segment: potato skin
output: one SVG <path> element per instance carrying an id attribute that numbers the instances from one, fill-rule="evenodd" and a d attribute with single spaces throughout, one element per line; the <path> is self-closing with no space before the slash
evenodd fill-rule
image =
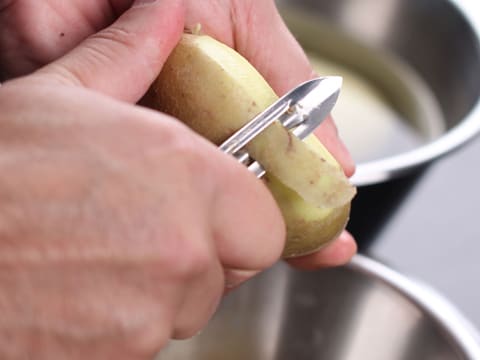
<path id="1" fill-rule="evenodd" d="M 300 219 L 296 219 L 291 217 L 286 220 L 287 226 L 287 240 L 281 257 L 288 258 L 307 255 L 323 248 L 337 238 L 341 234 L 348 222 L 350 211 L 350 203 L 340 208 L 334 209 L 328 216 L 321 220 L 306 223 Z"/>
<path id="2" fill-rule="evenodd" d="M 286 224 L 287 233 L 287 237 L 282 257 L 287 258 L 302 256 L 312 253 L 327 245 L 338 237 L 348 223 L 351 205 L 349 203 L 343 206 L 331 209 L 320 209 L 303 201 L 301 197 L 272 176 L 266 175 L 265 182 L 279 206 Z"/>
<path id="3" fill-rule="evenodd" d="M 249 68 L 243 67 L 243 59 L 233 59 L 236 65 L 235 72 L 228 72 L 220 64 L 231 61 L 226 56 L 218 60 L 219 64 L 213 61 L 211 54 L 206 55 L 197 38 L 186 35 L 167 61 L 160 75 L 152 85 L 141 104 L 161 111 L 180 119 L 195 131 L 218 145 L 231 135 L 243 125 L 277 99 L 274 93 L 264 79 L 257 73 L 251 74 Z M 341 206 L 332 208 L 326 207 L 319 208 L 308 202 L 268 172 L 263 181 L 275 198 L 285 220 L 287 231 L 287 236 L 283 256 L 286 258 L 305 255 L 314 252 L 338 237 L 347 224 L 350 211 L 350 202 Z M 305 141 L 310 149 L 324 159 L 328 163 L 338 168 L 336 161 L 316 138 L 311 136 Z M 236 76 L 242 79 L 237 81 Z"/>
<path id="4" fill-rule="evenodd" d="M 143 99 L 141 104 L 161 111 L 176 117 L 198 133 L 217 145 L 219 145 L 247 122 L 274 102 L 278 98 L 265 80 L 258 73 L 250 71 L 251 65 L 239 55 L 232 60 L 222 56 L 226 50 L 224 46 L 221 52 L 217 52 L 219 59 L 213 59 L 206 45 L 216 45 L 210 37 L 185 34 L 164 65 L 161 72 Z M 236 70 L 229 71 L 234 65 Z M 238 76 L 242 81 L 235 81 Z M 251 97 L 256 93 L 262 95 Z M 215 87 L 209 91 L 208 87 Z M 231 57 L 230 51 L 226 54 Z"/>

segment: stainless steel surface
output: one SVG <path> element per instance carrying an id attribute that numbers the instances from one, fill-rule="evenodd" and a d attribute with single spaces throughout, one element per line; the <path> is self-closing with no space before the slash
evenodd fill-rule
<path id="1" fill-rule="evenodd" d="M 445 132 L 434 136 L 425 136 L 424 141 L 420 146 L 383 157 L 360 162 L 352 181 L 357 185 L 365 185 L 383 182 L 409 172 L 416 167 L 422 166 L 452 151 L 468 141 L 480 132 L 480 3 L 470 0 L 385 0 L 276 0 L 290 27 L 304 47 L 321 54 L 362 74 L 377 87 L 389 100 L 394 108 L 401 113 L 420 131 L 425 130 L 429 123 L 435 122 L 436 111 L 427 109 L 437 106 L 444 121 Z"/>
<path id="2" fill-rule="evenodd" d="M 368 252 L 370 256 L 382 259 L 401 271 L 412 275 L 433 286 L 450 299 L 475 326 L 480 327 L 480 288 L 479 284 L 480 270 L 480 229 L 478 225 L 480 210 L 480 194 L 478 188 L 480 181 L 480 169 L 477 164 L 480 151 L 480 138 L 476 138 L 470 146 L 463 148 L 443 161 L 436 163 L 409 194 L 399 208 L 373 240 Z"/>
<path id="3" fill-rule="evenodd" d="M 334 107 L 339 96 L 342 85 L 342 78 L 337 76 L 327 76 L 329 77 L 318 78 L 319 82 L 315 84 L 311 84 L 310 89 L 300 101 L 293 105 L 294 109 L 294 113 L 284 119 L 279 120 L 287 129 L 292 129 L 292 133 L 300 139 L 304 139 L 314 131 L 328 116 Z"/>
<path id="4" fill-rule="evenodd" d="M 205 330 L 195 338 L 185 341 L 174 341 L 159 355 L 158 360 L 182 360 L 186 359 L 207 360 L 224 359 L 237 360 L 311 360 L 315 359 L 342 360 L 358 359 L 379 360 L 480 359 L 480 339 L 477 332 L 450 304 L 431 289 L 412 281 L 379 263 L 359 255 L 347 267 L 307 273 L 294 271 L 282 263 L 248 283 L 225 299 L 218 313 Z"/>
<path id="5" fill-rule="evenodd" d="M 236 156 L 240 162 L 245 163 L 249 160 L 249 154 L 242 149 L 246 145 L 275 121 L 278 120 L 282 125 L 291 130 L 293 134 L 301 139 L 305 138 L 315 130 L 331 112 L 338 98 L 342 85 L 342 81 L 341 77 L 335 76 L 323 77 L 310 80 L 301 84 L 289 92 L 245 125 L 218 147 L 224 152 Z M 262 177 L 265 172 L 259 163 L 255 161 L 247 167 L 258 177 Z"/>

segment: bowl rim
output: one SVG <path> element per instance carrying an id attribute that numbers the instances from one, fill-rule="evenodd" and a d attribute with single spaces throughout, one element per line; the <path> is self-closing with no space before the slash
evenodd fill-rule
<path id="1" fill-rule="evenodd" d="M 346 266 L 346 267 L 372 277 L 387 286 L 398 292 L 419 309 L 429 315 L 442 331 L 449 336 L 451 343 L 457 347 L 467 359 L 475 360 L 480 358 L 480 334 L 470 321 L 467 320 L 453 304 L 437 291 L 430 286 L 414 278 L 405 276 L 381 263 L 361 254 L 357 254 L 352 259 Z"/>
<path id="2" fill-rule="evenodd" d="M 384 182 L 400 176 L 435 159 L 438 159 L 458 149 L 462 146 L 468 143 L 480 133 L 480 97 L 471 109 L 464 117 L 460 123 L 435 140 L 410 151 L 405 152 L 382 159 L 363 162 L 357 164 L 356 172 L 350 179 L 351 183 L 357 186 L 362 186 L 371 185 Z M 452 4 L 462 16 L 469 26 L 476 39 L 477 46 L 477 50 L 480 54 L 480 12 L 473 9 L 479 9 L 479 5 L 473 4 L 467 0 L 445 0 Z"/>

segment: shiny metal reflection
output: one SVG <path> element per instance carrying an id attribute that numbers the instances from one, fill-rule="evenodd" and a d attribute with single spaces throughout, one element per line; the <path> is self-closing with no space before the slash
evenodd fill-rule
<path id="1" fill-rule="evenodd" d="M 475 330 L 449 303 L 433 291 L 403 276 L 379 263 L 358 255 L 347 267 L 307 273 L 293 270 L 284 264 L 280 264 L 247 284 L 226 298 L 216 316 L 202 333 L 190 340 L 173 342 L 158 356 L 157 360 L 214 360 L 218 359 L 241 360 L 312 360 L 316 359 L 345 360 L 367 359 L 372 360 L 408 360 L 412 359 L 433 360 L 480 359 L 480 338 Z"/>
<path id="2" fill-rule="evenodd" d="M 378 85 L 398 107 L 414 105 L 417 95 L 406 92 L 410 81 L 394 63 L 389 58 L 405 64 L 404 69 L 409 68 L 414 76 L 426 85 L 423 93 L 431 92 L 432 99 L 437 103 L 442 116 L 446 131 L 426 140 L 421 146 L 384 157 L 360 162 L 352 181 L 359 186 L 383 182 L 408 173 L 456 149 L 480 133 L 480 11 L 478 2 L 469 0 L 444 0 L 428 1 L 406 0 L 276 0 L 286 19 L 292 14 L 304 16 L 305 21 L 313 19 L 317 22 L 312 31 L 317 33 L 304 43 L 305 37 L 297 26 L 289 26 L 302 44 L 329 54 L 335 60 L 357 70 Z M 420 119 L 409 119 L 417 122 L 417 126 L 431 122 L 432 111 L 417 115 Z M 385 75 L 382 70 L 400 71 L 396 79 L 394 74 Z M 331 41 L 337 41 L 334 47 Z"/>

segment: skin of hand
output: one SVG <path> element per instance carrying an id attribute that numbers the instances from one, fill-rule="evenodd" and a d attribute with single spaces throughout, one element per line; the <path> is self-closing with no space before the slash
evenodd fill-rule
<path id="1" fill-rule="evenodd" d="M 63 1 L 0 0 L 0 65 L 4 79 L 30 74 L 4 83 L 0 88 L 0 144 L 1 148 L 0 168 L 0 269 L 0 358 L 108 358 L 149 359 L 170 337 L 181 338 L 190 336 L 203 327 L 220 300 L 226 284 L 233 287 L 275 263 L 283 248 L 284 226 L 276 205 L 266 189 L 243 167 L 175 120 L 161 114 L 132 105 L 143 95 L 178 39 L 184 26 L 205 22 L 208 16 L 215 20 L 204 31 L 235 47 L 255 65 L 280 94 L 312 75 L 305 56 L 284 26 L 271 1 L 205 1 L 211 13 L 194 1 L 138 1 L 132 6 L 131 1 L 70 1 L 67 7 Z M 340 265 L 355 253 L 355 242 L 345 232 L 339 240 L 316 254 L 291 261 L 294 265 L 305 268 Z M 354 171 L 346 151 L 336 138 L 334 126 L 330 122 L 318 134 L 342 163 L 348 175 Z M 269 64 L 274 50 L 268 41 L 289 45 L 296 66 L 281 61 Z M 273 36 L 251 44 L 241 33 L 247 26 Z M 262 16 L 266 16 L 271 26 L 262 25 Z"/>
<path id="2" fill-rule="evenodd" d="M 70 0 L 67 7 L 61 0 L 0 0 L 0 23 L 2 27 L 0 34 L 0 77 L 5 79 L 27 74 L 48 63 L 62 56 L 88 37 L 109 25 L 132 5 L 132 0 Z M 315 75 L 304 52 L 286 27 L 277 10 L 273 0 L 210 0 L 206 1 L 184 0 L 185 16 L 185 28 L 192 28 L 197 24 L 202 24 L 202 31 L 233 47 L 249 60 L 263 75 L 280 96 L 298 84 Z M 345 231 L 337 240 L 322 250 L 307 256 L 289 260 L 290 264 L 302 269 L 313 269 L 321 267 L 341 265 L 348 261 L 356 251 L 356 244 L 351 235 Z M 315 132 L 322 142 L 343 166 L 345 172 L 349 177 L 354 171 L 354 164 L 347 150 L 339 138 L 332 119 L 327 119 Z M 110 95 L 110 88 L 115 86 L 116 79 L 110 75 L 106 84 L 101 84 L 91 78 L 93 73 L 88 70 L 90 63 L 79 64 L 74 60 L 62 64 L 71 72 L 78 72 L 78 66 L 85 67 L 82 71 L 82 83 Z M 127 77 L 126 81 L 138 81 L 137 77 L 151 78 L 151 72 L 155 67 L 149 68 L 143 65 L 141 72 L 134 66 L 130 66 L 131 70 L 122 76 Z M 117 97 L 123 100 L 131 101 L 140 98 L 146 87 L 139 86 L 126 89 Z M 137 4 L 147 6 L 152 0 L 138 0 Z M 109 30 L 121 36 L 122 29 L 114 27 Z M 111 64 L 114 72 L 117 64 Z M 127 68 L 123 61 L 121 65 Z"/>
<path id="3" fill-rule="evenodd" d="M 189 337 L 203 327 L 222 298 L 226 282 L 235 285 L 236 274 L 254 273 L 271 266 L 281 255 L 285 233 L 283 221 L 275 203 L 265 186 L 233 159 L 174 119 L 132 104 L 153 79 L 183 30 L 183 7 L 180 2 L 170 1 L 132 7 L 112 27 L 91 37 L 64 57 L 32 74 L 6 82 L 0 88 L 0 359 L 149 359 L 171 338 Z M 131 67 L 153 69 L 143 77 L 134 77 Z M 67 66 L 78 64 L 76 73 Z"/>

